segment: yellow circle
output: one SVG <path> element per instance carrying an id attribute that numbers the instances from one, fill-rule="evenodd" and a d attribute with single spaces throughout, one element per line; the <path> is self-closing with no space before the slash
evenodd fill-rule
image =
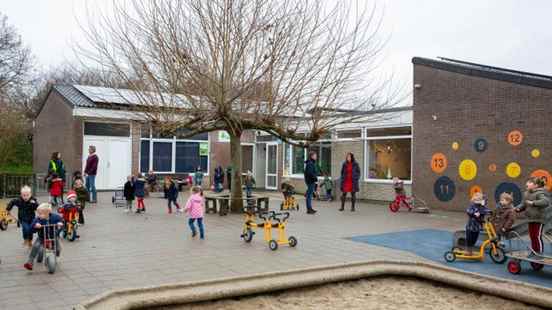
<path id="1" fill-rule="evenodd" d="M 460 163 L 459 170 L 459 174 L 462 179 L 466 181 L 470 181 L 474 179 L 477 175 L 477 165 L 474 161 L 469 159 L 465 159 Z"/>
<path id="2" fill-rule="evenodd" d="M 531 152 L 531 156 L 534 158 L 536 158 L 540 157 L 541 154 L 539 149 L 533 149 Z"/>
<path id="3" fill-rule="evenodd" d="M 460 146 L 458 142 L 453 142 L 452 145 L 452 149 L 456 151 L 457 150 L 458 150 Z"/>
<path id="4" fill-rule="evenodd" d="M 511 178 L 518 178 L 521 173 L 521 168 L 519 164 L 515 162 L 510 162 L 506 167 L 506 174 Z"/>

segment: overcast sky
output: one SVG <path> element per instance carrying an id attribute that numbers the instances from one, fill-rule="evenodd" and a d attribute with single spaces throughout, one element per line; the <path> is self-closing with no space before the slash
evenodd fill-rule
<path id="1" fill-rule="evenodd" d="M 397 77 L 407 85 L 411 83 L 412 70 L 411 57 L 418 56 L 434 58 L 440 56 L 537 73 L 552 75 L 552 19 L 549 15 L 552 11 L 552 1 L 542 0 L 523 1 L 505 0 L 482 1 L 478 0 L 449 1 L 435 0 L 375 0 L 381 7 L 385 7 L 383 36 L 389 36 L 389 42 L 384 50 L 385 56 L 382 66 L 384 70 L 395 72 Z M 8 16 L 10 23 L 16 26 L 25 41 L 32 49 L 42 67 L 48 69 L 73 58 L 73 53 L 70 47 L 72 40 L 78 40 L 80 29 L 75 19 L 84 17 L 84 0 L 0 0 L 0 11 Z M 106 0 L 94 0 L 95 4 Z"/>

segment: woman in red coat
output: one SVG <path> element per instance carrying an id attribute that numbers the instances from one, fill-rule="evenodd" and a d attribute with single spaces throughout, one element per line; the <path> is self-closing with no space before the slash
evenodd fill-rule
<path id="1" fill-rule="evenodd" d="M 359 190 L 360 168 L 357 161 L 356 161 L 353 153 L 349 153 L 346 155 L 346 159 L 342 166 L 341 172 L 341 176 L 340 180 L 341 184 L 340 186 L 342 194 L 341 199 L 341 207 L 338 211 L 343 211 L 344 209 L 347 192 L 351 194 L 351 211 L 355 212 L 356 194 Z"/>

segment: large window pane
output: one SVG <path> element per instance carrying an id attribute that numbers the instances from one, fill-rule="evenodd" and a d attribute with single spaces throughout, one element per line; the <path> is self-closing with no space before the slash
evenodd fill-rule
<path id="1" fill-rule="evenodd" d="M 142 140 L 141 142 L 140 157 L 140 171 L 143 173 L 147 173 L 149 170 L 150 150 L 150 141 L 148 140 Z"/>
<path id="2" fill-rule="evenodd" d="M 253 146 L 249 145 L 242 145 L 242 170 L 245 174 L 249 171 L 253 172 Z"/>
<path id="3" fill-rule="evenodd" d="M 367 129 L 367 137 L 389 136 L 393 136 L 410 135 L 412 134 L 412 128 L 410 127 L 398 127 L 394 128 L 383 128 Z"/>
<path id="4" fill-rule="evenodd" d="M 84 127 L 84 134 L 86 135 L 105 136 L 109 136 L 126 137 L 130 136 L 130 124 L 103 123 L 89 122 L 85 122 Z"/>
<path id="5" fill-rule="evenodd" d="M 284 153 L 283 157 L 284 157 L 283 171 L 283 175 L 287 175 L 286 176 L 291 174 L 291 172 L 289 168 L 290 166 L 290 157 L 291 147 L 288 143 L 282 145 L 284 145 Z"/>
<path id="6" fill-rule="evenodd" d="M 201 142 L 176 142 L 176 173 L 188 173 L 195 172 L 199 166 L 203 172 L 207 172 L 207 166 L 208 156 L 202 154 L 201 149 Z"/>
<path id="7" fill-rule="evenodd" d="M 337 132 L 337 138 L 340 139 L 350 139 L 361 138 L 362 136 L 361 131 L 359 128 L 358 130 L 354 130 L 340 131 Z"/>
<path id="8" fill-rule="evenodd" d="M 168 172 L 172 171 L 172 142 L 153 142 L 153 170 L 160 172 Z"/>
<path id="9" fill-rule="evenodd" d="M 301 147 L 293 146 L 292 155 L 292 174 L 303 174 L 304 172 L 305 153 L 305 149 Z"/>
<path id="10" fill-rule="evenodd" d="M 405 180 L 411 180 L 411 141 L 410 137 L 405 139 L 368 140 L 367 144 L 368 162 L 368 178 L 373 179 L 390 179 L 395 176 Z"/>
<path id="11" fill-rule="evenodd" d="M 319 159 L 321 171 L 322 174 L 326 173 L 331 176 L 331 145 L 329 144 L 325 144 L 321 147 L 319 155 Z"/>

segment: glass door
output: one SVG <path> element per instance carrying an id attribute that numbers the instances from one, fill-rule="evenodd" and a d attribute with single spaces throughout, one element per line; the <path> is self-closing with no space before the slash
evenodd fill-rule
<path id="1" fill-rule="evenodd" d="M 268 189 L 276 190 L 278 187 L 278 167 L 277 160 L 278 160 L 277 156 L 278 152 L 277 151 L 278 147 L 277 144 L 267 144 L 266 147 L 266 187 Z"/>

